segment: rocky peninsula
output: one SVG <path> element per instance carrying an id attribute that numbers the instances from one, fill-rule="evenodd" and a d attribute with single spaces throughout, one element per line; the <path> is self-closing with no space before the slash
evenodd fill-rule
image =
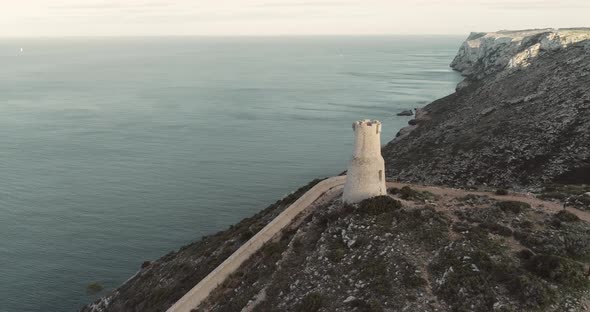
<path id="1" fill-rule="evenodd" d="M 415 111 L 415 119 L 381 150 L 386 161 L 387 195 L 365 200 L 357 204 L 347 204 L 338 199 L 322 202 L 248 260 L 213 292 L 195 311 L 582 311 L 590 311 L 590 283 L 587 274 L 590 261 L 590 127 L 590 29 L 545 29 L 471 34 L 450 65 L 466 77 L 454 93 Z M 124 284 L 81 310 L 85 312 L 112 311 L 165 311 L 215 268 L 300 197 L 321 181 L 317 180 L 228 229 L 183 247 L 155 261 L 146 261 L 139 271 Z"/>

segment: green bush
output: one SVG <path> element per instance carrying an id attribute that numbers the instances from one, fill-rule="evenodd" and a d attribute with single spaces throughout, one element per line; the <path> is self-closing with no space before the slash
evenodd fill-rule
<path id="1" fill-rule="evenodd" d="M 382 295 L 390 295 L 392 291 L 391 279 L 388 273 L 388 266 L 384 259 L 380 258 L 374 258 L 364 263 L 364 266 L 360 273 L 360 278 L 364 280 L 369 281 L 368 285 L 372 291 Z"/>
<path id="2" fill-rule="evenodd" d="M 356 299 L 352 301 L 348 304 L 353 308 L 357 310 L 354 311 L 365 312 L 382 312 L 383 310 L 380 305 L 377 301 L 373 299 L 368 302 L 364 300 L 360 299 Z"/>
<path id="3" fill-rule="evenodd" d="M 399 194 L 401 190 L 400 189 L 395 187 L 390 187 L 392 188 L 388 188 L 387 191 L 388 194 L 395 195 Z"/>
<path id="4" fill-rule="evenodd" d="M 315 312 L 321 309 L 325 305 L 326 301 L 324 297 L 320 294 L 315 292 L 312 292 L 305 296 L 300 304 L 297 306 L 296 311 L 301 312 Z"/>
<path id="5" fill-rule="evenodd" d="M 579 217 L 574 214 L 570 212 L 565 210 L 562 210 L 555 214 L 555 216 L 556 218 L 561 221 L 566 222 L 575 222 L 580 220 Z"/>
<path id="6" fill-rule="evenodd" d="M 517 275 L 507 286 L 513 296 L 514 296 L 526 305 L 538 307 L 542 308 L 553 302 L 556 294 L 554 290 L 549 287 L 546 282 L 533 276 L 527 275 Z"/>
<path id="7" fill-rule="evenodd" d="M 496 234 L 507 237 L 512 236 L 513 231 L 509 228 L 505 226 L 501 225 L 497 223 L 484 222 L 484 223 L 479 224 L 479 227 L 486 229 L 495 234 Z"/>
<path id="8" fill-rule="evenodd" d="M 378 196 L 372 198 L 366 199 L 360 202 L 358 207 L 359 212 L 371 215 L 378 215 L 395 210 L 402 208 L 402 203 L 388 196 Z"/>
<path id="9" fill-rule="evenodd" d="M 341 239 L 337 239 L 334 241 L 329 243 L 328 245 L 329 249 L 328 251 L 327 258 L 331 261 L 337 263 L 341 261 L 346 255 L 347 247 Z"/>
<path id="10" fill-rule="evenodd" d="M 523 249 L 518 252 L 517 251 L 517 255 L 520 259 L 524 260 L 528 260 L 531 259 L 534 255 L 534 254 L 531 250 L 527 249 Z"/>
<path id="11" fill-rule="evenodd" d="M 519 213 L 527 209 L 531 208 L 530 204 L 524 202 L 516 201 L 503 201 L 496 204 L 502 211 L 506 212 Z"/>
<path id="12" fill-rule="evenodd" d="M 495 195 L 504 196 L 509 194 L 508 190 L 504 189 L 498 189 L 495 191 Z"/>
<path id="13" fill-rule="evenodd" d="M 588 285 L 588 280 L 585 275 L 583 266 L 569 259 L 557 256 L 541 254 L 543 255 L 536 255 L 530 258 L 525 264 L 525 268 L 536 275 L 547 280 L 561 284 L 567 287 L 576 288 Z"/>

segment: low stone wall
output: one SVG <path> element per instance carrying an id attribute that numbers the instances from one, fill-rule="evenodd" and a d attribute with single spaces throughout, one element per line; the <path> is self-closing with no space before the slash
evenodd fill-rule
<path id="1" fill-rule="evenodd" d="M 346 180 L 346 176 L 339 176 L 324 180 L 316 185 L 302 196 L 272 221 L 229 257 L 179 300 L 171 307 L 166 312 L 189 312 L 193 309 L 199 306 L 202 301 L 216 288 L 222 283 L 233 273 L 247 260 L 268 242 L 275 237 L 298 216 L 301 212 L 307 208 L 328 191 L 334 188 L 342 188 Z"/>

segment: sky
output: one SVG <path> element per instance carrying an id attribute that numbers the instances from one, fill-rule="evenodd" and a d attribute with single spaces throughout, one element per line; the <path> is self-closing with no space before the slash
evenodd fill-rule
<path id="1" fill-rule="evenodd" d="M 90 36 L 130 36 L 197 35 L 201 36 L 278 35 L 371 35 L 394 34 L 400 35 L 429 34 L 434 35 L 441 34 L 464 35 L 472 31 L 492 31 L 504 29 L 549 28 L 590 26 L 590 0 L 525 0 L 519 1 L 503 0 L 294 0 L 61 0 L 0 0 L 0 37 Z"/>

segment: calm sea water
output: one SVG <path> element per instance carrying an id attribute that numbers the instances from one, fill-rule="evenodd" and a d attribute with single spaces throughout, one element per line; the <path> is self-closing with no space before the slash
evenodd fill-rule
<path id="1" fill-rule="evenodd" d="M 133 274 L 144 260 L 150 260 L 249 216 L 314 178 L 334 175 L 344 170 L 352 147 L 351 121 L 363 118 L 379 118 L 384 124 L 383 142 L 389 141 L 410 118 L 394 116 L 401 110 L 417 107 L 452 92 L 460 78 L 447 67 L 463 39 L 459 37 L 322 37 L 314 38 L 225 38 L 25 39 L 0 40 L 0 312 L 53 311 L 72 311 L 95 298 L 86 294 L 86 286 L 95 281 L 112 290 Z"/>

